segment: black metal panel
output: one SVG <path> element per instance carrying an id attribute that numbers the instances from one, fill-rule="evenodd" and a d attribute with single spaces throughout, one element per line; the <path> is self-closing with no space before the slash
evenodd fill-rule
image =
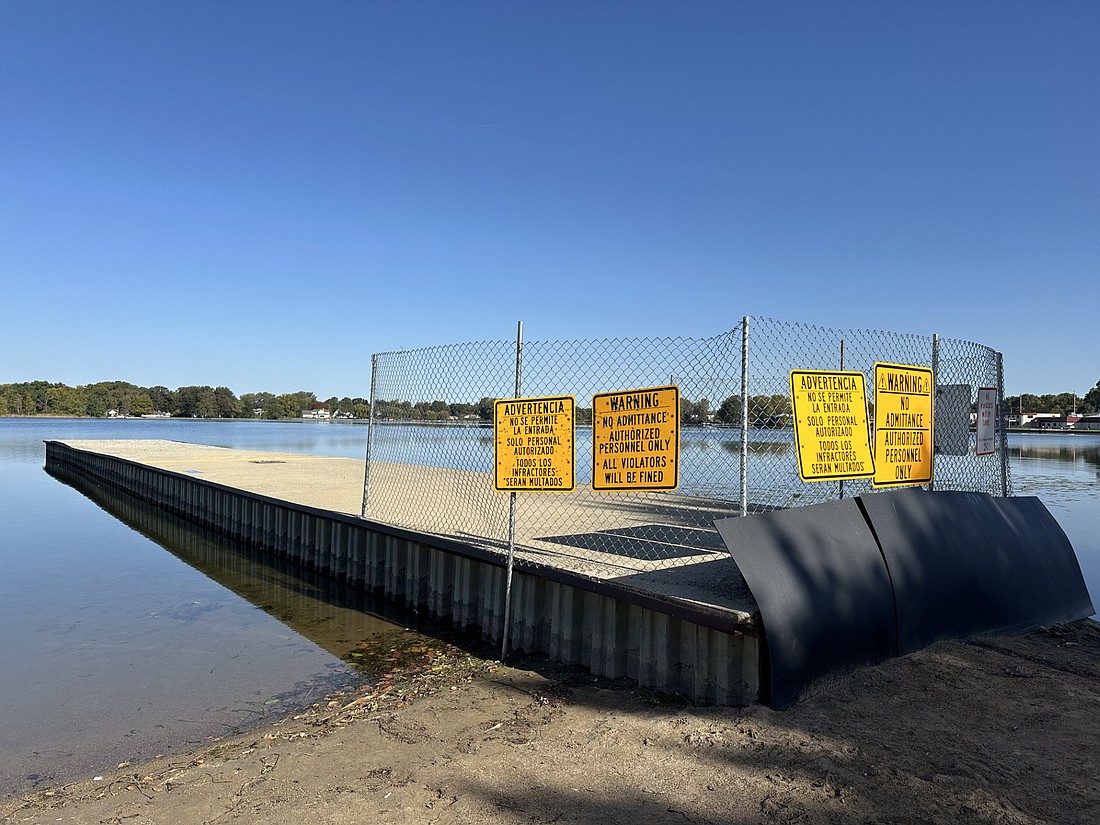
<path id="1" fill-rule="evenodd" d="M 890 583 L 879 548 L 856 501 L 849 499 L 808 507 L 716 521 L 717 528 L 759 605 L 768 659 L 761 678 L 767 701 L 775 708 L 785 708 L 796 702 L 804 688 L 827 674 L 882 661 L 896 654 L 896 618 Z"/>
<path id="2" fill-rule="evenodd" d="M 898 640 L 900 653 L 915 651 L 939 639 L 966 638 L 988 633 L 1023 633 L 1051 624 L 1086 618 L 1094 612 L 1073 548 L 1059 525 L 1039 499 L 1032 497 L 995 498 L 983 493 L 911 490 L 861 496 L 860 501 L 880 545 L 891 577 L 898 613 Z"/>
<path id="3" fill-rule="evenodd" d="M 926 491 L 913 488 L 715 523 L 757 602 L 766 641 L 767 662 L 761 679 L 771 705 L 781 709 L 794 703 L 806 686 L 826 675 L 917 650 L 941 639 L 964 639 L 990 633 L 1013 634 L 1089 617 L 1094 611 L 1073 547 L 1059 525 L 1039 499 L 1032 497 L 997 498 L 981 493 Z"/>

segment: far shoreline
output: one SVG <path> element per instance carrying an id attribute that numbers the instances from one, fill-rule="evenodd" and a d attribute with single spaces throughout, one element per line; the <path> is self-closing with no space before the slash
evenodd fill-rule
<path id="1" fill-rule="evenodd" d="M 201 418 L 181 416 L 87 416 L 48 413 L 31 415 L 15 414 L 0 415 L 0 420 L 60 420 L 89 421 L 157 421 L 192 422 L 259 422 L 277 424 L 331 423 L 336 424 L 364 425 L 370 423 L 370 419 L 354 419 L 334 418 L 330 419 L 294 418 L 269 419 L 263 418 L 225 418 L 213 417 Z M 1010 427 L 1005 429 L 1007 435 L 1029 435 L 1052 436 L 1061 435 L 1084 436 L 1100 436 L 1100 430 L 1086 430 L 1045 428 Z M 450 426 L 462 428 L 491 427 L 493 422 L 456 422 L 403 419 L 375 419 L 374 424 L 397 425 Z M 683 429 L 702 430 L 715 429 L 740 430 L 737 425 L 689 425 Z M 758 432 L 794 432 L 789 428 L 758 428 L 751 428 Z M 577 425 L 582 428 L 588 425 Z"/>

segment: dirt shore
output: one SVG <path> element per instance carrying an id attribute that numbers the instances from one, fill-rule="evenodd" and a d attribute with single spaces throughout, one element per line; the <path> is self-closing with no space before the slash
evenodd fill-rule
<path id="1" fill-rule="evenodd" d="M 1089 621 L 1017 637 L 944 644 L 833 680 L 788 711 L 699 707 L 544 663 L 498 666 L 451 647 L 423 651 L 418 661 L 356 695 L 334 695 L 302 715 L 193 753 L 140 765 L 122 765 L 110 776 L 0 801 L 0 821 L 7 823 L 126 823 L 130 825 L 244 822 L 297 823 L 695 823 L 1100 823 L 1100 625 Z"/>

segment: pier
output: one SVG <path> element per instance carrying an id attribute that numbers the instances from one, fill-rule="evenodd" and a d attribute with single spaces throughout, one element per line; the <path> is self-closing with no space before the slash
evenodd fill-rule
<path id="1" fill-rule="evenodd" d="M 501 548 L 460 536 L 414 531 L 360 517 L 364 464 L 355 459 L 241 450 L 156 440 L 46 441 L 46 470 L 63 480 L 82 480 L 104 486 L 245 543 L 421 611 L 461 631 L 499 642 L 504 625 L 506 560 Z M 667 564 L 655 568 L 632 564 L 631 558 L 592 550 L 574 536 L 556 534 L 555 525 L 528 520 L 517 542 L 509 632 L 513 649 L 586 668 L 600 677 L 634 679 L 640 686 L 705 703 L 742 706 L 760 702 L 761 637 L 757 607 L 735 564 L 718 540 L 711 551 L 685 553 L 670 544 Z M 420 466 L 390 466 L 388 472 L 415 474 L 418 503 L 451 490 L 448 474 L 463 473 L 465 484 L 491 484 L 491 478 L 470 478 L 470 472 Z M 600 523 L 629 531 L 637 515 L 614 507 L 613 499 L 585 492 L 569 498 L 579 521 L 599 510 Z M 709 501 L 678 496 L 677 506 L 707 509 Z"/>

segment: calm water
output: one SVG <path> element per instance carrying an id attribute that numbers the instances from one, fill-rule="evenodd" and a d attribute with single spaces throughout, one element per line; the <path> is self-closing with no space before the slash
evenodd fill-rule
<path id="1" fill-rule="evenodd" d="M 367 429 L 359 425 L 313 422 L 214 422 L 179 420 L 0 419 L 0 732 L 0 794 L 87 777 L 112 769 L 117 763 L 176 751 L 294 709 L 356 679 L 340 658 L 362 638 L 401 630 L 380 617 L 405 621 L 363 595 L 286 566 L 272 565 L 187 524 L 94 489 L 76 489 L 43 472 L 44 440 L 71 438 L 160 438 L 237 448 L 362 457 Z M 1016 494 L 1040 496 L 1074 543 L 1094 602 L 1100 601 L 1100 436 L 1010 436 L 1011 471 Z M 730 433 L 693 432 L 691 450 L 726 449 Z M 433 437 L 451 436 L 441 429 Z"/>
<path id="2" fill-rule="evenodd" d="M 339 657 L 362 639 L 394 628 L 368 612 L 363 594 L 343 592 L 297 571 L 260 564 L 226 548 L 225 543 L 140 506 L 95 500 L 43 472 L 45 438 L 162 438 L 240 447 L 352 456 L 363 452 L 365 428 L 301 423 L 0 419 L 0 794 L 100 774 L 121 762 L 179 750 L 292 710 L 356 679 Z"/>
<path id="3" fill-rule="evenodd" d="M 1016 495 L 1035 495 L 1043 501 L 1071 540 L 1078 557 L 1094 606 L 1100 609 L 1100 435 L 1009 435 L 1009 454 L 1013 488 Z"/>

